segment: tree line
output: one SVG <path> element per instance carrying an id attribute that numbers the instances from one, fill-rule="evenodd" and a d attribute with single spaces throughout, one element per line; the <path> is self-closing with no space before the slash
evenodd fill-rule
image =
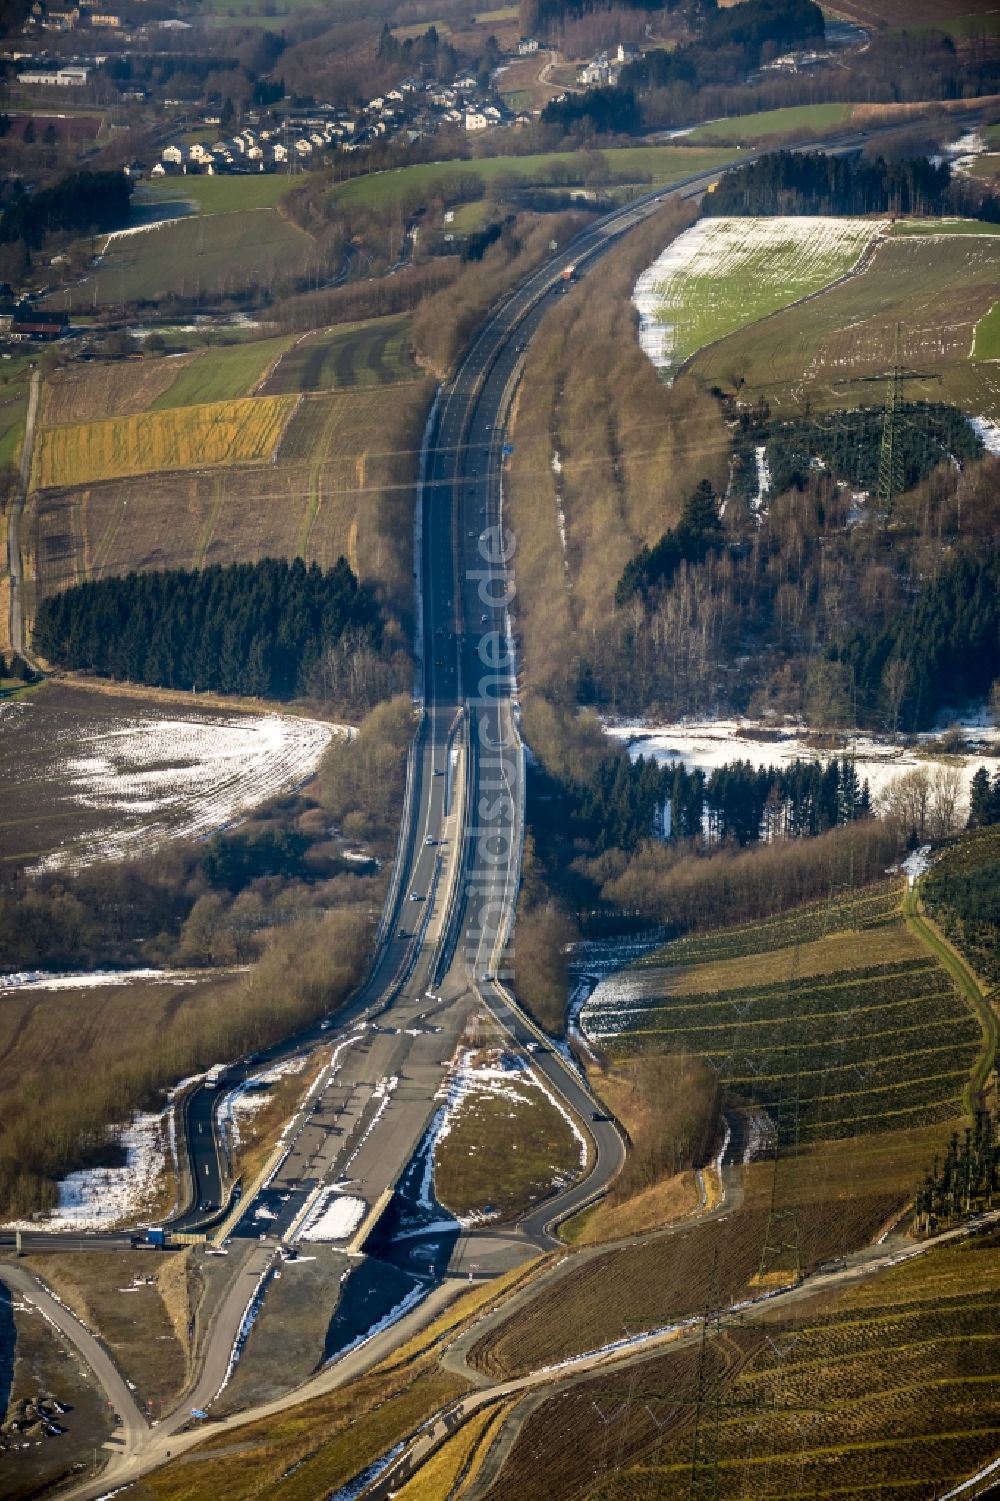
<path id="1" fill-rule="evenodd" d="M 58 232 L 105 232 L 127 225 L 129 218 L 130 181 L 122 171 L 94 172 L 85 171 L 70 174 L 53 186 L 28 195 L 20 183 L 16 184 L 12 200 L 0 216 L 0 243 L 22 242 L 31 249 L 40 248 L 47 234 Z"/>
<path id="2" fill-rule="evenodd" d="M 342 557 L 328 570 L 296 560 L 266 559 L 250 564 L 214 565 L 204 569 L 137 573 L 80 584 L 41 602 L 33 635 L 34 646 L 48 661 L 110 677 L 176 689 L 203 690 L 285 699 L 306 692 L 328 649 L 351 631 L 373 650 L 381 645 L 382 622 L 375 598 Z"/>
<path id="3" fill-rule="evenodd" d="M 948 163 L 935 164 L 923 156 L 900 161 L 831 155 L 822 152 L 798 153 L 778 150 L 722 175 L 714 192 L 703 198 L 703 213 L 707 216 L 918 214 L 927 215 L 947 207 L 951 175 Z"/>
<path id="4" fill-rule="evenodd" d="M 1000 1189 L 1000 1116 L 986 1107 L 975 1110 L 973 1125 L 966 1127 L 962 1137 L 953 1131 L 942 1162 L 935 1160 L 916 1195 L 914 1203 L 914 1227 L 916 1232 L 926 1234 L 976 1211 L 992 1208 L 995 1196 Z"/>

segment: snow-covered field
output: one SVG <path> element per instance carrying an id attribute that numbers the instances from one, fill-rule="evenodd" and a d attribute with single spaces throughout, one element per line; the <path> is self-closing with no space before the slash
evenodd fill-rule
<path id="1" fill-rule="evenodd" d="M 639 314 L 641 347 L 656 366 L 669 375 L 700 348 L 827 285 L 849 271 L 884 225 L 879 221 L 856 218 L 779 216 L 768 218 L 710 218 L 701 220 L 670 244 L 636 282 L 632 297 Z"/>
<path id="2" fill-rule="evenodd" d="M 626 743 L 631 759 L 652 756 L 660 764 L 681 760 L 687 768 L 699 768 L 707 772 L 739 758 L 756 766 L 779 765 L 801 758 L 826 760 L 835 754 L 850 754 L 854 759 L 859 779 L 868 781 L 874 799 L 880 797 L 898 777 L 921 766 L 932 772 L 941 765 L 960 766 L 965 800 L 974 770 L 985 764 L 994 772 L 1000 752 L 1000 729 L 978 726 L 964 730 L 965 739 L 977 743 L 977 749 L 957 756 L 920 748 L 936 737 L 914 737 L 916 743 L 904 745 L 891 737 L 860 735 L 845 738 L 840 751 L 810 749 L 808 729 L 800 725 L 777 728 L 749 720 L 724 719 L 649 725 L 642 722 L 607 724 L 606 733 Z"/>
<path id="3" fill-rule="evenodd" d="M 146 853 L 169 838 L 198 838 L 227 825 L 268 798 L 297 786 L 312 774 L 332 737 L 347 730 L 318 720 L 274 714 L 177 713 L 95 695 L 48 693 L 0 705 L 0 735 L 4 781 L 17 786 L 19 854 L 35 842 L 46 866 L 81 865 L 94 860 Z"/>

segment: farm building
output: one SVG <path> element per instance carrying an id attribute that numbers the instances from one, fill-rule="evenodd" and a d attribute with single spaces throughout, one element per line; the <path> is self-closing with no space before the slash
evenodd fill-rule
<path id="1" fill-rule="evenodd" d="M 24 341 L 46 341 L 60 338 L 68 329 L 68 320 L 65 312 L 52 312 L 37 310 L 29 304 L 21 304 L 16 308 L 11 321 L 10 334 L 12 339 Z"/>

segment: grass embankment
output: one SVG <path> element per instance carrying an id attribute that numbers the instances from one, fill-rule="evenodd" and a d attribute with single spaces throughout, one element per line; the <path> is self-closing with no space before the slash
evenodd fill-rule
<path id="1" fill-rule="evenodd" d="M 1000 284 L 1000 237 L 995 234 L 941 234 L 895 236 L 880 245 L 867 271 L 804 305 L 779 312 L 757 325 L 734 333 L 695 356 L 690 367 L 693 376 L 706 387 L 717 385 L 732 391 L 739 382 L 741 402 L 751 403 L 764 395 L 775 413 L 799 414 L 806 398 L 817 411 L 876 404 L 868 378 L 892 369 L 897 325 L 903 328 L 903 358 L 916 373 L 906 379 L 906 399 L 947 400 L 978 416 L 1000 417 L 1000 381 L 981 367 L 993 333 L 987 324 L 987 344 L 977 347 L 977 361 L 970 360 L 975 328 L 996 303 Z"/>
<path id="2" fill-rule="evenodd" d="M 541 184 L 573 184 L 581 180 L 579 155 L 572 152 L 550 152 L 518 156 L 501 156 L 446 162 L 422 163 L 352 179 L 331 188 L 331 197 L 341 208 L 368 207 L 384 210 L 423 203 L 439 189 L 448 197 L 461 184 L 468 185 L 459 195 L 468 198 L 480 198 L 484 187 L 498 179 L 520 179 L 525 187 Z M 609 148 L 601 153 L 616 181 L 643 186 L 669 183 L 723 165 L 732 159 L 731 151 L 670 146 Z"/>
<path id="3" fill-rule="evenodd" d="M 798 141 L 814 134 L 818 137 L 831 133 L 837 127 L 845 125 L 851 117 L 853 106 L 849 104 L 828 103 L 814 105 L 792 106 L 711 121 L 692 130 L 683 138 L 691 145 L 744 145 L 767 141 L 771 137 L 793 137 Z"/>
<path id="4" fill-rule="evenodd" d="M 507 498 L 518 543 L 518 625 L 522 634 L 524 667 L 528 684 L 561 700 L 576 686 L 567 682 L 567 665 L 578 661 L 581 640 L 592 641 L 598 657 L 611 626 L 615 586 L 627 560 L 678 519 L 683 501 L 704 475 L 724 487 L 730 440 L 715 403 L 683 380 L 667 388 L 637 344 L 631 297 L 636 276 L 692 219 L 690 208 L 672 205 L 627 237 L 625 244 L 605 257 L 600 274 L 566 296 L 546 317 L 531 345 L 511 432 L 515 450 L 508 467 Z"/>
<path id="5" fill-rule="evenodd" d="M 263 397 L 152 411 L 86 424 L 42 428 L 36 438 L 32 478 L 33 488 L 76 486 L 159 471 L 242 464 L 271 457 L 295 406 L 293 398 Z"/>
<path id="6" fill-rule="evenodd" d="M 455 1501 L 469 1492 L 505 1417 L 505 1408 L 487 1408 L 474 1415 L 453 1437 L 449 1438 L 412 1478 L 395 1493 L 400 1501 L 440 1501 L 444 1498 Z"/>
<path id="7" fill-rule="evenodd" d="M 669 1055 L 652 1054 L 628 1059 L 614 1066 L 587 1069 L 591 1087 L 629 1134 L 630 1149 L 625 1167 L 606 1198 L 567 1224 L 563 1235 L 573 1244 L 593 1244 L 663 1227 L 695 1211 L 702 1202 L 694 1169 L 705 1165 L 722 1138 L 721 1093 L 717 1075 L 701 1059 L 683 1054 Z"/>
<path id="8" fill-rule="evenodd" d="M 448 1134 L 439 1142 L 435 1152 L 434 1179 L 436 1198 L 453 1213 L 460 1216 L 485 1214 L 500 1221 L 516 1220 L 533 1205 L 551 1194 L 555 1186 L 571 1180 L 580 1170 L 580 1144 L 566 1118 L 527 1070 L 490 1051 L 486 1056 L 472 1056 L 463 1068 L 462 1078 L 467 1090 L 450 1117 Z M 490 1066 L 490 1076 L 477 1079 L 477 1068 L 481 1063 Z M 504 1079 L 495 1078 L 499 1066 L 505 1069 Z"/>

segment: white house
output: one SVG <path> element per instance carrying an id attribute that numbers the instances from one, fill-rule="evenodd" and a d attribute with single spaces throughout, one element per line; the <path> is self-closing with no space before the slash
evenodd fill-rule
<path id="1" fill-rule="evenodd" d="M 482 110 L 476 109 L 470 109 L 465 112 L 464 119 L 464 128 L 468 131 L 476 131 L 488 128 L 490 122 L 486 115 Z"/>
<path id="2" fill-rule="evenodd" d="M 518 51 L 520 55 L 529 55 L 537 53 L 539 49 L 539 42 L 537 38 L 533 37 L 521 37 L 518 43 Z"/>

